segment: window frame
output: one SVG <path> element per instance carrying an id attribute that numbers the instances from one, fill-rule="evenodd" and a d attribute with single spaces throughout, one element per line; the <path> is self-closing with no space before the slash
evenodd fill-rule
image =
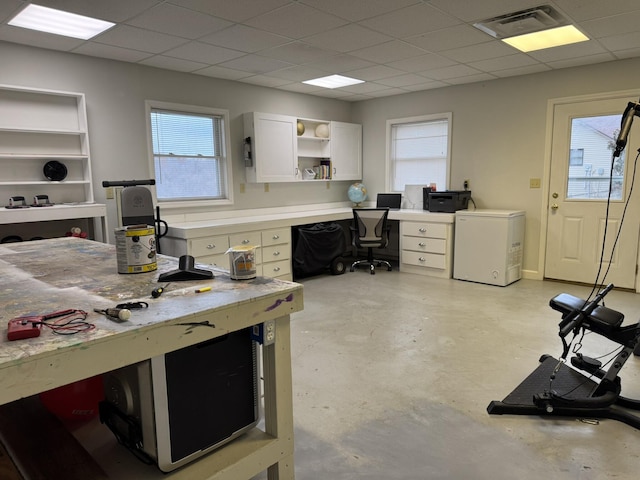
<path id="1" fill-rule="evenodd" d="M 395 125 L 403 125 L 407 124 L 433 122 L 447 120 L 447 149 L 445 173 L 446 178 L 445 185 L 437 185 L 438 190 L 445 190 L 449 189 L 450 181 L 451 162 L 452 124 L 452 112 L 444 112 L 440 113 L 423 115 L 391 119 L 386 120 L 386 157 L 385 161 L 386 183 L 385 188 L 387 192 L 400 193 L 404 194 L 404 190 L 402 191 L 393 190 L 393 177 L 394 172 L 392 156 L 392 130 Z"/>
<path id="2" fill-rule="evenodd" d="M 145 110 L 147 129 L 148 159 L 148 165 L 151 178 L 156 178 L 151 119 L 151 111 L 156 110 L 165 110 L 183 114 L 208 115 L 222 117 L 223 132 L 220 133 L 223 142 L 220 168 L 221 184 L 225 189 L 226 197 L 217 199 L 158 200 L 155 185 L 152 189 L 156 202 L 164 209 L 170 209 L 209 206 L 228 205 L 233 205 L 233 160 L 230 136 L 229 110 L 211 107 L 181 104 L 151 100 L 145 100 Z"/>

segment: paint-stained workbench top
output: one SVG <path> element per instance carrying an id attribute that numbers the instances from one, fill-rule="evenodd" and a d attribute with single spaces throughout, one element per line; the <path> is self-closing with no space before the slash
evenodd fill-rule
<path id="1" fill-rule="evenodd" d="M 214 279 L 170 283 L 159 298 L 151 298 L 151 291 L 162 284 L 157 282 L 159 274 L 178 269 L 178 259 L 158 255 L 158 271 L 135 274 L 118 274 L 115 246 L 72 237 L 0 245 L 0 404 L 7 402 L 190 345 L 242 328 L 287 315 L 303 309 L 302 285 L 264 277 L 243 281 L 231 280 L 227 271 L 213 269 Z M 14 341 L 7 341 L 7 324 L 11 318 L 27 315 L 39 315 L 67 309 L 76 309 L 90 312 L 86 320 L 96 325 L 94 329 L 69 336 L 58 335 L 44 327 L 39 337 Z M 146 301 L 150 307 L 143 309 L 134 309 L 128 322 L 116 322 L 94 312 L 94 308 L 113 308 L 119 303 Z M 210 285 L 211 291 L 195 294 L 196 289 Z M 204 270 L 211 267 L 196 265 Z"/>

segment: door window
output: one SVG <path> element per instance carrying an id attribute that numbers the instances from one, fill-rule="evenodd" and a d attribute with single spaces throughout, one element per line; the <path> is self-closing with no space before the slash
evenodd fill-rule
<path id="1" fill-rule="evenodd" d="M 612 158 L 616 140 L 620 129 L 621 115 L 606 115 L 602 116 L 578 117 L 571 119 L 571 139 L 569 155 L 566 195 L 567 201 L 578 200 L 598 200 L 606 199 L 611 188 L 611 200 L 621 200 L 624 196 L 624 169 L 625 153 L 616 158 L 612 166 Z"/>

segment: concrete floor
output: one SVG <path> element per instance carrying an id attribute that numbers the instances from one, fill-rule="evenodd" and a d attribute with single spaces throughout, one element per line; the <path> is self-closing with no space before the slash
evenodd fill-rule
<path id="1" fill-rule="evenodd" d="M 504 399 L 537 365 L 541 354 L 561 355 L 561 344 L 556 327 L 561 317 L 547 306 L 549 299 L 562 291 L 585 297 L 589 288 L 544 281 L 521 280 L 505 288 L 452 280 L 445 280 L 381 270 L 374 276 L 364 270 L 337 276 L 324 275 L 301 280 L 304 286 L 305 310 L 292 317 L 292 340 L 295 436 L 295 468 L 297 480 L 340 480 L 353 479 L 384 480 L 455 479 L 615 479 L 635 477 L 640 469 L 640 431 L 613 420 L 557 419 L 524 416 L 488 415 L 486 409 L 490 401 Z M 607 306 L 625 313 L 628 323 L 640 318 L 640 295 L 615 290 L 607 298 Z M 623 395 L 640 399 L 640 358 L 633 358 L 622 369 Z M 591 335 L 583 341 L 585 354 L 609 352 L 613 347 L 599 336 Z"/>

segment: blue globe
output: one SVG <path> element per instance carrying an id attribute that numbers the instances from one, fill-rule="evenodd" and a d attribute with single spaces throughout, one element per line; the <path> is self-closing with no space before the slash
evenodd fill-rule
<path id="1" fill-rule="evenodd" d="M 349 200 L 358 206 L 362 202 L 366 200 L 367 196 L 367 190 L 365 186 L 361 183 L 355 183 L 350 185 L 348 189 L 348 196 Z"/>

